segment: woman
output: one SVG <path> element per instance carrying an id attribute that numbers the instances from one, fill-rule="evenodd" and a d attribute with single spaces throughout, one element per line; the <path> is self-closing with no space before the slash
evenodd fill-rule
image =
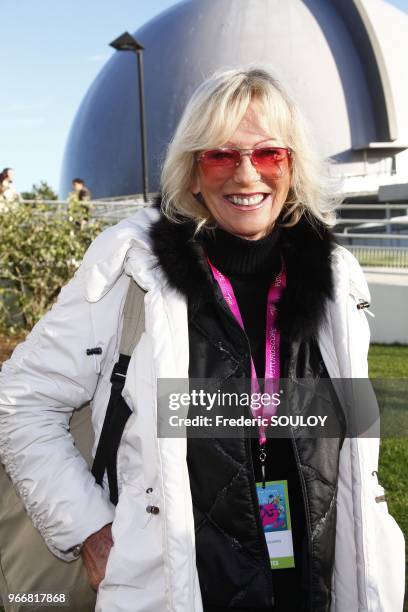
<path id="1" fill-rule="evenodd" d="M 345 438 L 317 439 L 266 439 L 264 430 L 251 440 L 240 434 L 232 438 L 158 438 L 156 425 L 157 383 L 161 378 L 205 378 L 224 383 L 232 378 L 250 381 L 254 391 L 258 378 L 346 378 L 367 376 L 368 326 L 358 303 L 369 299 L 366 283 L 355 259 L 344 249 L 335 246 L 328 229 L 332 213 L 297 110 L 279 84 L 264 70 L 252 68 L 216 74 L 198 89 L 187 106 L 168 151 L 162 174 L 162 213 L 148 208 L 104 233 L 93 243 L 73 281 L 62 292 L 57 305 L 47 314 L 2 370 L 0 449 L 4 463 L 26 503 L 30 515 L 52 551 L 61 558 L 72 560 L 83 542 L 82 554 L 93 584 L 98 587 L 97 611 L 196 611 L 245 610 L 294 611 L 398 610 L 401 606 L 401 536 L 383 501 L 376 503 L 383 491 L 377 481 L 378 441 Z M 75 451 L 67 431 L 70 412 L 92 399 L 94 429 L 99 437 L 109 393 L 112 367 L 117 359 L 123 306 L 130 275 L 145 291 L 146 328 L 130 360 L 123 395 L 132 412 L 122 437 L 117 464 L 120 496 L 116 509 L 110 504 L 107 491 L 96 485 L 84 461 Z M 271 499 L 283 500 L 278 491 L 265 488 L 279 480 L 292 521 L 292 551 L 288 567 L 274 570 L 262 515 L 271 515 Z M 330 384 L 325 401 L 342 427 L 342 408 Z M 270 495 L 261 504 L 262 489 Z M 99 348 L 86 357 L 87 347 Z"/>
<path id="2" fill-rule="evenodd" d="M 12 168 L 4 168 L 0 175 L 0 196 L 4 198 L 7 201 L 12 201 L 18 199 L 19 195 L 14 186 L 13 182 L 14 176 L 14 172 Z"/>

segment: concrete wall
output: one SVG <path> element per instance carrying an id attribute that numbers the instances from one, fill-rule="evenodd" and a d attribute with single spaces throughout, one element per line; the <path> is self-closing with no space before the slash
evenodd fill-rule
<path id="1" fill-rule="evenodd" d="M 368 317 L 371 333 L 371 341 L 381 343 L 399 343 L 408 344 L 408 270 L 403 270 L 399 271 L 393 270 L 387 271 L 383 269 L 365 268 L 364 270 L 371 294 L 371 311 L 376 318 Z"/>

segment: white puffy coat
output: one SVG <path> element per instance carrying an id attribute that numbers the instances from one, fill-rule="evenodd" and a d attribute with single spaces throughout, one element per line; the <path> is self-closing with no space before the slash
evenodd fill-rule
<path id="1" fill-rule="evenodd" d="M 158 377 L 188 379 L 189 348 L 186 299 L 165 284 L 150 247 L 148 229 L 159 213 L 146 209 L 100 235 L 90 248 L 73 280 L 62 290 L 58 302 L 36 326 L 25 343 L 19 346 L 1 371 L 0 406 L 0 455 L 24 500 L 31 518 L 56 556 L 69 560 L 73 558 L 69 549 L 112 520 L 114 545 L 109 557 L 105 579 L 100 585 L 96 609 L 103 612 L 201 612 L 202 604 L 195 562 L 194 525 L 184 439 L 158 439 L 156 435 L 156 385 Z M 341 450 L 332 612 L 399 612 L 402 608 L 404 573 L 403 536 L 385 504 L 374 499 L 384 493 L 377 480 L 379 439 L 346 439 Z M 133 412 L 126 426 L 118 454 L 119 502 L 115 509 L 109 501 L 106 491 L 96 484 L 83 458 L 73 445 L 67 428 L 72 411 L 91 400 L 93 426 L 98 440 L 109 396 L 111 370 L 118 356 L 123 310 L 130 275 L 147 291 L 145 298 L 145 331 L 131 359 L 123 395 Z M 368 289 L 359 265 L 349 252 L 338 246 L 333 255 L 335 298 L 328 304 L 326 322 L 319 335 L 320 350 L 331 379 L 366 377 L 369 330 L 364 312 L 355 308 L 360 298 L 369 301 Z M 86 356 L 86 348 L 102 347 L 102 355 Z M 157 516 L 145 512 L 149 503 L 160 507 Z"/>

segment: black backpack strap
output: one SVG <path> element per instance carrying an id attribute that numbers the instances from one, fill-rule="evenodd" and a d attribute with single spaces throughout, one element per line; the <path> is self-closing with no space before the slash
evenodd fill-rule
<path id="1" fill-rule="evenodd" d="M 114 366 L 111 377 L 111 393 L 92 468 L 92 472 L 97 483 L 103 486 L 103 481 L 105 470 L 107 474 L 111 501 L 116 505 L 118 500 L 117 463 L 117 453 L 124 428 L 131 412 L 122 395 L 124 385 L 131 356 L 144 330 L 144 299 L 145 291 L 131 278 L 124 308 L 124 319 L 121 339 L 119 360 Z"/>

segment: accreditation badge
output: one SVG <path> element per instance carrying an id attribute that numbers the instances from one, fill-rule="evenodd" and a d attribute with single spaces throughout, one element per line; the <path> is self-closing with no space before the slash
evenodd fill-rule
<path id="1" fill-rule="evenodd" d="M 269 554 L 271 567 L 272 569 L 295 568 L 289 503 L 287 479 L 279 481 L 269 481 L 264 483 L 256 483 L 256 487 L 258 498 L 261 519 Z"/>

